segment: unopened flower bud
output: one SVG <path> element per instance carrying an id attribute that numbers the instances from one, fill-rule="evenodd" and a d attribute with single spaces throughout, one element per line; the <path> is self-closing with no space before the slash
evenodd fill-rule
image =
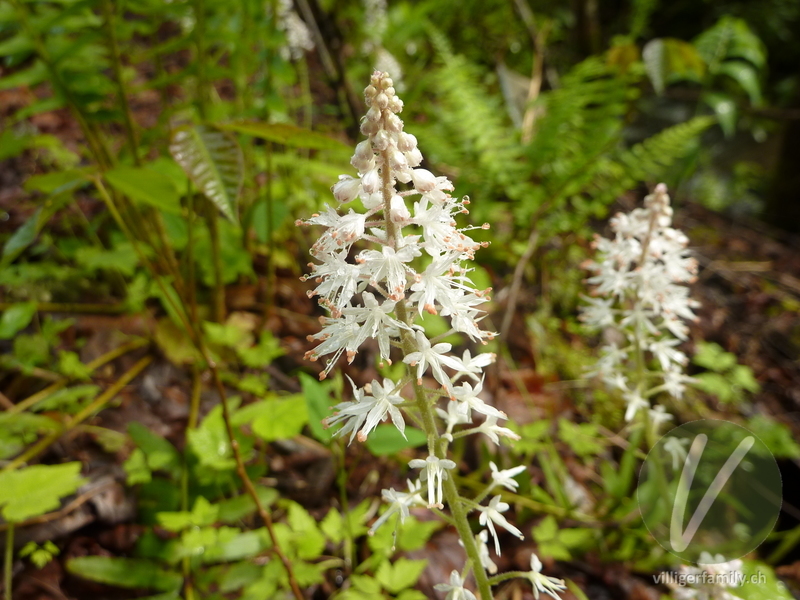
<path id="1" fill-rule="evenodd" d="M 398 113 L 402 112 L 404 106 L 403 102 L 400 98 L 396 96 L 392 96 L 389 101 L 388 108 L 394 113 Z"/>
<path id="2" fill-rule="evenodd" d="M 380 152 L 382 152 L 387 149 L 391 140 L 390 136 L 385 130 L 381 130 L 374 136 L 372 141 L 374 149 Z"/>
<path id="3" fill-rule="evenodd" d="M 373 105 L 379 107 L 377 108 L 383 109 L 387 108 L 389 103 L 389 99 L 385 93 L 381 92 L 375 98 Z"/>
<path id="4" fill-rule="evenodd" d="M 338 182 L 332 187 L 332 191 L 336 199 L 341 203 L 346 203 L 352 201 L 358 195 L 361 184 L 361 180 L 345 175 L 341 175 Z"/>
<path id="5" fill-rule="evenodd" d="M 404 154 L 408 163 L 410 167 L 417 167 L 422 161 L 422 154 L 417 148 L 405 153 Z"/>
<path id="6" fill-rule="evenodd" d="M 378 104 L 373 104 L 369 109 L 366 114 L 367 120 L 375 122 L 379 121 L 381 116 L 381 109 L 376 105 Z"/>
<path id="7" fill-rule="evenodd" d="M 421 193 L 424 193 L 433 190 L 436 186 L 436 178 L 429 170 L 418 168 L 412 171 L 412 177 L 415 189 Z"/>
<path id="8" fill-rule="evenodd" d="M 389 113 L 385 119 L 386 125 L 386 130 L 393 132 L 398 132 L 402 131 L 403 124 L 402 120 L 393 113 Z"/>
<path id="9" fill-rule="evenodd" d="M 361 124 L 360 131 L 363 135 L 368 136 L 375 134 L 379 129 L 380 126 L 378 122 L 369 120 L 370 119 L 364 119 Z"/>
<path id="10" fill-rule="evenodd" d="M 397 146 L 400 151 L 404 152 L 408 152 L 417 149 L 417 140 L 414 135 L 403 132 L 401 132 L 398 136 Z"/>
<path id="11" fill-rule="evenodd" d="M 365 193 L 372 194 L 378 191 L 380 187 L 380 178 L 377 169 L 372 169 L 365 174 L 361 179 L 361 185 Z"/>
<path id="12" fill-rule="evenodd" d="M 398 170 L 407 169 L 408 167 L 407 159 L 405 158 L 404 154 L 396 150 L 394 150 L 390 155 L 390 167 L 394 170 Z"/>
<path id="13" fill-rule="evenodd" d="M 411 217 L 410 213 L 404 202 L 403 198 L 398 195 L 393 195 L 390 201 L 390 218 L 396 223 L 408 221 Z"/>

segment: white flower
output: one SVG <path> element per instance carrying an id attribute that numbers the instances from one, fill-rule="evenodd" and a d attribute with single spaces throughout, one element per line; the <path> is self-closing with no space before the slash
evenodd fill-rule
<path id="1" fill-rule="evenodd" d="M 600 375 L 608 386 L 623 391 L 628 404 L 625 419 L 631 421 L 641 408 L 650 408 L 646 398 L 663 391 L 681 399 L 685 386 L 682 371 L 689 359 L 677 348 L 689 333 L 686 321 L 695 319 L 694 310 L 699 305 L 689 297 L 688 284 L 694 281 L 697 268 L 697 262 L 687 254 L 688 239 L 683 233 L 671 227 L 672 209 L 665 184 L 660 184 L 645 199 L 643 208 L 638 208 L 627 214 L 617 214 L 610 222 L 614 236 L 612 240 L 597 236 L 593 244 L 596 249 L 596 258 L 586 265 L 593 275 L 586 280 L 594 286 L 593 298 L 586 298 L 581 317 L 587 324 L 599 329 L 616 330 L 616 337 L 627 342 L 608 343 L 601 351 L 602 356 L 592 373 Z M 663 387 L 656 386 L 653 375 L 661 373 L 665 379 Z M 637 373 L 631 386 L 638 389 L 633 392 L 629 390 L 627 378 Z M 651 371 L 648 366 L 654 358 L 661 370 Z M 653 417 L 660 419 L 666 418 L 660 412 Z M 646 373 L 640 373 L 644 365 Z"/>
<path id="2" fill-rule="evenodd" d="M 627 408 L 625 414 L 625 421 L 631 421 L 640 409 L 650 409 L 650 403 L 646 399 L 642 397 L 638 390 L 633 391 L 622 395 L 627 403 Z"/>
<path id="3" fill-rule="evenodd" d="M 366 441 L 368 434 L 382 421 L 389 415 L 393 423 L 405 438 L 404 430 L 405 424 L 401 411 L 394 405 L 403 403 L 403 397 L 393 393 L 395 386 L 394 382 L 387 378 L 385 378 L 382 386 L 376 379 L 371 382 L 371 395 L 365 395 L 362 390 L 359 390 L 348 376 L 354 391 L 354 401 L 341 403 L 334 408 L 339 412 L 327 419 L 328 426 L 333 425 L 339 421 L 346 421 L 345 426 L 335 434 L 340 435 L 351 431 L 350 444 L 357 433 L 358 440 L 362 442 Z"/>
<path id="4" fill-rule="evenodd" d="M 526 471 L 527 467 L 524 465 L 518 466 L 511 469 L 499 470 L 494 462 L 490 461 L 489 465 L 490 465 L 492 481 L 491 488 L 499 485 L 513 492 L 517 490 L 519 483 L 512 478 Z"/>
<path id="5" fill-rule="evenodd" d="M 417 368 L 417 380 L 421 383 L 422 376 L 429 365 L 435 379 L 446 388 L 450 388 L 451 384 L 450 378 L 445 373 L 442 367 L 447 366 L 457 370 L 459 366 L 458 360 L 447 354 L 451 349 L 451 343 L 439 343 L 432 346 L 422 330 L 415 331 L 416 351 L 405 356 L 404 362 Z"/>
<path id="6" fill-rule="evenodd" d="M 520 436 L 510 429 L 496 425 L 497 417 L 493 416 L 488 416 L 484 422 L 477 428 L 480 433 L 482 433 L 491 439 L 495 444 L 499 444 L 499 436 L 507 437 L 515 441 L 521 439 Z"/>
<path id="7" fill-rule="evenodd" d="M 441 459 L 430 454 L 425 460 L 419 459 L 414 459 L 409 462 L 410 468 L 424 468 L 420 476 L 420 481 L 427 481 L 428 487 L 428 508 L 434 507 L 443 508 L 443 497 L 442 482 L 448 476 L 446 470 L 455 468 L 456 464 L 452 460 L 446 459 Z"/>
<path id="8" fill-rule="evenodd" d="M 508 522 L 501 513 L 507 511 L 510 506 L 506 503 L 501 501 L 501 495 L 496 495 L 490 502 L 489 506 L 484 507 L 482 506 L 478 509 L 481 513 L 479 519 L 480 524 L 487 527 L 489 534 L 494 538 L 496 554 L 501 555 L 499 540 L 494 525 L 496 524 L 502 527 L 520 539 L 525 538 L 520 530 Z"/>
<path id="9" fill-rule="evenodd" d="M 347 307 L 342 310 L 343 315 L 352 315 L 358 323 L 363 323 L 353 344 L 358 348 L 369 336 L 378 340 L 381 358 L 388 360 L 390 356 L 390 338 L 399 336 L 399 329 L 411 329 L 408 325 L 390 316 L 395 307 L 395 302 L 388 299 L 379 304 L 374 295 L 369 292 L 362 293 L 363 307 Z"/>
<path id="10" fill-rule="evenodd" d="M 466 376 L 475 381 L 479 381 L 481 379 L 476 375 L 482 372 L 483 368 L 491 364 L 495 361 L 496 357 L 495 353 L 482 353 L 472 357 L 469 349 L 464 351 L 461 360 L 461 364 L 458 370 L 453 377 L 453 382 L 462 376 Z"/>
<path id="11" fill-rule="evenodd" d="M 408 489 L 408 493 L 395 491 L 394 488 L 386 489 L 382 490 L 382 498 L 389 504 L 389 508 L 377 519 L 368 532 L 371 536 L 392 514 L 399 513 L 399 522 L 403 524 L 405 520 L 409 515 L 409 507 L 415 505 L 424 505 L 424 501 L 419 492 L 421 485 L 420 481 L 414 482 L 407 480 Z"/>
<path id="12" fill-rule="evenodd" d="M 465 382 L 458 386 L 453 387 L 451 391 L 451 399 L 457 401 L 459 410 L 469 418 L 472 410 L 484 415 L 502 419 L 506 418 L 505 413 L 489 405 L 478 397 L 482 390 L 483 379 L 474 388 L 470 383 Z"/>
<path id="13" fill-rule="evenodd" d="M 450 577 L 450 584 L 437 584 L 433 587 L 438 591 L 448 592 L 445 600 L 476 600 L 475 594 L 463 587 L 464 583 L 457 570 L 452 570 Z"/>
<path id="14" fill-rule="evenodd" d="M 565 591 L 566 587 L 563 580 L 543 575 L 541 571 L 543 565 L 536 554 L 532 554 L 530 562 L 531 566 L 531 571 L 526 574 L 533 587 L 534 597 L 538 600 L 540 593 L 544 593 L 558 600 L 560 600 L 560 596 L 556 592 Z"/>
<path id="15" fill-rule="evenodd" d="M 452 443 L 453 439 L 452 433 L 455 425 L 470 423 L 471 419 L 465 414 L 460 411 L 457 402 L 452 401 L 448 402 L 446 411 L 438 407 L 436 409 L 437 414 L 445 423 L 446 427 L 446 431 L 443 437 Z"/>

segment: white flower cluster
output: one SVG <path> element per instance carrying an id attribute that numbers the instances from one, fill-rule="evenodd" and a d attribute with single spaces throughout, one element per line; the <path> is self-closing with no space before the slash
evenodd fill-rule
<path id="1" fill-rule="evenodd" d="M 607 344 L 601 351 L 602 355 L 592 374 L 600 376 L 608 385 L 621 391 L 627 403 L 626 420 L 631 421 L 641 408 L 649 410 L 652 423 L 657 424 L 671 418 L 660 405 L 651 409 L 650 398 L 663 391 L 678 399 L 682 396 L 689 378 L 682 372 L 689 359 L 676 347 L 687 338 L 688 329 L 684 320 L 696 318 L 693 309 L 699 304 L 690 298 L 688 284 L 696 280 L 697 264 L 687 251 L 688 239 L 682 232 L 672 227 L 672 210 L 666 186 L 660 183 L 645 199 L 645 207 L 636 209 L 629 214 L 618 213 L 610 222 L 615 238 L 609 239 L 598 236 L 593 244 L 597 251 L 597 258 L 585 265 L 593 274 L 587 282 L 595 286 L 592 298 L 586 298 L 588 305 L 582 308 L 582 318 L 589 326 L 616 331 L 620 342 Z M 649 370 L 647 360 L 656 361 L 658 370 Z"/>
<path id="2" fill-rule="evenodd" d="M 315 45 L 310 30 L 306 24 L 294 10 L 292 0 L 278 0 L 277 13 L 278 28 L 286 34 L 286 44 L 280 48 L 280 53 L 285 60 L 299 60 L 305 52 L 309 52 L 315 48 Z"/>
<path id="3" fill-rule="evenodd" d="M 673 589 L 673 599 L 678 600 L 743 600 L 732 593 L 728 589 L 739 587 L 745 578 L 741 570 L 742 560 L 735 560 L 724 562 L 724 557 L 717 555 L 713 558 L 709 553 L 703 552 L 697 567 L 682 565 L 678 572 L 679 583 L 671 580 L 666 584 Z M 716 564 L 706 564 L 712 561 Z"/>
<path id="4" fill-rule="evenodd" d="M 342 175 L 331 191 L 341 205 L 359 200 L 363 210 L 350 209 L 343 215 L 330 206 L 299 225 L 318 225 L 326 228 L 310 250 L 317 263 L 310 264 L 311 273 L 304 278 L 317 284 L 310 293 L 329 313 L 320 332 L 308 339 L 319 343 L 305 355 L 310 360 L 329 357 L 320 378 L 324 378 L 342 355 L 351 363 L 361 345 L 368 339 L 376 340 L 381 360 L 390 364 L 394 352 L 408 365 L 408 375 L 400 380 L 375 380 L 360 390 L 352 381 L 353 399 L 335 406 L 336 413 L 325 421 L 327 425 L 342 425 L 337 434 L 363 441 L 387 416 L 404 436 L 405 426 L 402 410 L 427 414 L 428 458 L 411 460 L 409 466 L 420 471 L 418 480 L 408 482 L 408 492 L 382 490 L 389 507 L 373 526 L 373 531 L 395 513 L 402 523 L 412 505 L 444 508 L 444 486 L 457 464 L 446 458 L 448 445 L 454 438 L 481 433 L 497 443 L 500 436 L 519 439 L 514 432 L 496 424 L 507 415 L 482 400 L 482 369 L 494 361 L 493 353 L 450 355 L 451 343 L 430 341 L 416 319 L 426 313 L 448 317 L 452 331 L 466 334 L 471 340 L 484 343 L 495 335 L 477 327 L 490 290 L 475 290 L 463 261 L 470 260 L 482 245 L 466 235 L 474 227 L 456 228 L 455 215 L 466 213 L 469 200 L 452 198 L 453 184 L 445 177 L 437 177 L 420 166 L 422 159 L 415 136 L 405 133 L 399 114 L 404 107 L 387 72 L 376 71 L 364 93 L 368 109 L 360 130 L 368 138 L 358 144 L 351 161 L 359 176 Z M 491 534 L 497 554 L 500 548 L 496 525 L 521 538 L 523 534 L 502 515 L 509 507 L 498 494 L 485 506 L 470 502 L 485 529 L 479 534 L 474 556 L 489 573 L 496 569 L 485 544 Z M 524 466 L 500 471 L 492 464 L 492 480 L 482 499 L 497 485 L 515 491 L 517 483 L 511 478 L 525 470 Z M 404 402 L 400 392 L 410 384 L 415 390 L 416 404 Z M 422 388 L 426 375 L 436 381 L 436 389 Z M 456 598 L 458 584 L 454 578 L 449 589 Z M 432 423 L 438 413 L 445 427 Z M 476 414 L 483 417 L 481 424 L 472 424 Z"/>

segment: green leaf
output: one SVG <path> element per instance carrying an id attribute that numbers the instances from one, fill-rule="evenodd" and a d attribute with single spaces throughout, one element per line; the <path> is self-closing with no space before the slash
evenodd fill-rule
<path id="1" fill-rule="evenodd" d="M 735 101 L 729 96 L 725 94 L 714 92 L 706 92 L 701 97 L 702 101 L 706 103 L 714 112 L 721 127 L 726 137 L 730 138 L 735 134 L 737 118 L 737 110 Z"/>
<path id="2" fill-rule="evenodd" d="M 222 412 L 222 407 L 218 405 L 206 416 L 199 427 L 187 433 L 189 445 L 201 464 L 216 470 L 232 470 L 236 465 L 224 423 Z"/>
<path id="3" fill-rule="evenodd" d="M 566 586 L 570 591 L 575 596 L 577 600 L 590 600 L 586 594 L 575 582 L 570 579 L 565 579 Z"/>
<path id="4" fill-rule="evenodd" d="M 26 302 L 24 303 L 15 303 L 5 310 L 0 318 L 0 339 L 11 339 L 16 334 L 27 327 L 30 323 L 37 311 L 37 302 Z"/>
<path id="5" fill-rule="evenodd" d="M 342 541 L 344 529 L 344 520 L 342 517 L 340 512 L 334 507 L 332 507 L 320 523 L 320 528 L 327 537 L 328 539 L 337 544 Z"/>
<path id="6" fill-rule="evenodd" d="M 747 428 L 757 435 L 771 453 L 777 458 L 786 458 L 795 459 L 800 458 L 800 445 L 794 438 L 792 431 L 786 424 L 774 420 L 764 415 L 756 415 L 747 422 Z"/>
<path id="7" fill-rule="evenodd" d="M 19 135 L 10 128 L 8 128 L 0 134 L 0 162 L 16 156 L 20 154 L 31 145 L 31 137 L 27 135 Z"/>
<path id="8" fill-rule="evenodd" d="M 192 511 L 180 511 L 176 512 L 168 511 L 157 513 L 156 517 L 159 524 L 165 529 L 172 532 L 179 532 L 190 527 L 203 527 L 211 525 L 215 523 L 217 519 L 219 511 L 219 506 L 210 504 L 204 497 L 199 496 L 196 500 Z"/>
<path id="9" fill-rule="evenodd" d="M 732 353 L 726 352 L 722 347 L 715 343 L 702 341 L 698 343 L 692 361 L 694 364 L 715 372 L 723 373 L 734 367 L 737 363 L 736 356 Z"/>
<path id="10" fill-rule="evenodd" d="M 758 69 L 763 69 L 766 64 L 766 51 L 762 42 L 752 31 L 744 20 L 725 15 L 713 26 L 701 34 L 695 39 L 694 44 L 700 54 L 715 73 L 716 67 L 726 59 L 735 58 L 746 60 Z"/>
<path id="11" fill-rule="evenodd" d="M 165 317 L 157 322 L 154 334 L 154 340 L 169 361 L 178 366 L 195 363 L 201 361 L 202 357 L 197 349 L 182 327 L 178 326 L 172 319 Z M 168 302 L 164 303 L 169 306 Z"/>
<path id="12" fill-rule="evenodd" d="M 218 519 L 221 523 L 234 524 L 252 514 L 256 511 L 256 505 L 252 498 L 249 494 L 242 494 L 233 498 L 223 500 L 218 503 L 219 508 Z M 269 506 L 275 502 L 280 494 L 274 489 L 258 485 L 254 487 L 262 505 Z"/>
<path id="13" fill-rule="evenodd" d="M 403 590 L 415 585 L 420 575 L 427 565 L 427 560 L 411 560 L 404 558 L 400 558 L 394 562 L 384 561 L 379 567 L 376 573 L 376 578 L 385 589 L 393 594 L 397 594 Z"/>
<path id="14" fill-rule="evenodd" d="M 24 188 L 27 191 L 37 191 L 48 194 L 54 194 L 71 190 L 88 183 L 87 175 L 91 172 L 91 167 L 51 172 L 32 176 L 25 181 Z"/>
<path id="15" fill-rule="evenodd" d="M 330 390 L 330 384 L 318 381 L 313 377 L 306 373 L 302 372 L 299 376 L 303 394 L 305 401 L 309 418 L 309 426 L 315 438 L 327 444 L 332 438 L 332 434 L 322 426 L 322 421 L 330 415 L 330 408 L 332 404 Z"/>
<path id="16" fill-rule="evenodd" d="M 73 494 L 86 481 L 80 476 L 81 462 L 73 462 L 57 465 L 37 465 L 19 470 L 0 473 L 0 505 L 3 517 L 10 522 L 20 522 L 32 517 L 37 516 L 58 508 L 62 497 Z"/>
<path id="17" fill-rule="evenodd" d="M 373 432 L 367 438 L 366 445 L 373 454 L 377 456 L 385 456 L 394 454 L 404 449 L 418 447 L 425 444 L 427 440 L 426 434 L 422 431 L 416 428 L 406 426 L 405 431 L 406 439 L 394 425 L 378 425 Z"/>
<path id="18" fill-rule="evenodd" d="M 758 561 L 744 559 L 742 567 L 742 572 L 744 576 L 743 584 L 739 587 L 732 590 L 733 595 L 748 600 L 791 600 L 795 598 L 783 582 L 778 579 L 771 565 Z"/>
<path id="19" fill-rule="evenodd" d="M 734 395 L 730 380 L 725 376 L 718 373 L 706 372 L 698 374 L 694 378 L 694 386 L 699 389 L 709 394 L 717 396 L 720 402 L 725 403 L 733 399 Z"/>
<path id="20" fill-rule="evenodd" d="M 34 242 L 41 228 L 41 224 L 43 212 L 43 208 L 39 207 L 31 217 L 10 236 L 4 245 L 3 249 L 2 260 L 2 264 L 9 264 L 26 248 Z"/>
<path id="21" fill-rule="evenodd" d="M 650 41 L 643 48 L 642 55 L 646 72 L 656 92 L 662 94 L 667 84 L 673 81 L 700 81 L 705 71 L 705 64 L 695 48 L 687 42 L 673 38 L 658 38 Z"/>
<path id="22" fill-rule="evenodd" d="M 81 380 L 85 380 L 89 379 L 93 370 L 83 363 L 77 353 L 70 351 L 60 351 L 58 355 L 58 370 L 65 376 L 71 379 Z"/>
<path id="23" fill-rule="evenodd" d="M 319 557 L 325 546 L 325 537 L 318 527 L 315 520 L 302 506 L 295 502 L 290 501 L 289 506 L 287 519 L 290 526 L 295 535 L 294 539 L 298 555 L 301 558 L 310 560 Z"/>
<path id="24" fill-rule="evenodd" d="M 574 424 L 567 419 L 559 419 L 559 435 L 560 439 L 568 444 L 573 450 L 577 454 L 584 457 L 596 455 L 602 451 L 605 445 L 605 440 L 599 433 L 599 429 L 597 425 L 593 423 Z"/>
<path id="25" fill-rule="evenodd" d="M 154 471 L 164 471 L 175 477 L 179 476 L 182 468 L 181 456 L 172 444 L 162 437 L 155 434 L 148 428 L 137 422 L 131 422 L 128 427 L 128 433 L 136 444 L 144 453 L 147 459 L 147 466 Z"/>
<path id="26" fill-rule="evenodd" d="M 229 123 L 216 125 L 220 129 L 237 132 L 289 146 L 301 148 L 318 149 L 341 149 L 346 146 L 343 142 L 314 131 L 289 124 L 281 123 L 267 123 L 251 121 L 237 121 Z"/>
<path id="27" fill-rule="evenodd" d="M 724 62 L 719 69 L 719 73 L 728 76 L 738 83 L 741 87 L 748 95 L 751 103 L 755 106 L 759 106 L 762 102 L 761 87 L 758 75 L 754 67 L 744 62 L 735 60 Z"/>
<path id="28" fill-rule="evenodd" d="M 167 592 L 179 589 L 183 582 L 183 578 L 177 573 L 163 569 L 156 562 L 144 559 L 117 558 L 101 556 L 85 556 L 70 559 L 67 563 L 67 570 L 74 575 L 103 584 L 132 589 L 150 589 Z"/>
<path id="29" fill-rule="evenodd" d="M 0 91 L 25 86 L 29 87 L 34 86 L 46 80 L 49 75 L 49 71 L 42 61 L 37 60 L 32 66 L 26 69 L 20 70 L 10 75 L 0 78 Z"/>
<path id="30" fill-rule="evenodd" d="M 397 539 L 397 547 L 403 551 L 412 551 L 421 549 L 430 538 L 436 530 L 440 529 L 444 524 L 440 521 L 420 521 L 413 517 L 406 518 L 403 524 L 399 525 Z"/>
<path id="31" fill-rule="evenodd" d="M 547 542 L 556 539 L 558 531 L 558 525 L 554 516 L 548 515 L 539 523 L 533 527 L 532 534 L 537 543 Z"/>
<path id="32" fill-rule="evenodd" d="M 114 189 L 135 201 L 153 206 L 169 213 L 179 214 L 181 210 L 179 196 L 171 179 L 157 171 L 147 167 L 141 167 L 120 166 L 106 172 L 104 176 L 106 180 Z"/>
<path id="33" fill-rule="evenodd" d="M 171 154 L 202 193 L 231 221 L 237 221 L 237 206 L 244 175 L 243 159 L 241 150 L 235 139 L 228 134 L 205 126 L 188 126 L 177 129 L 174 133 L 170 145 Z"/>
<path id="34" fill-rule="evenodd" d="M 123 468 L 126 473 L 126 485 L 131 486 L 138 484 L 149 483 L 152 479 L 152 474 L 150 469 L 147 464 L 146 456 L 140 448 L 136 448 L 127 459 L 123 462 Z"/>
<path id="35" fill-rule="evenodd" d="M 117 270 L 122 274 L 129 277 L 134 274 L 139 258 L 132 243 L 125 241 L 108 250 L 95 246 L 81 246 L 75 253 L 76 262 L 90 272 L 102 270 Z"/>
<path id="36" fill-rule="evenodd" d="M 289 439 L 299 434 L 304 426 L 308 421 L 308 412 L 305 404 L 292 399 L 292 400 L 266 400 L 266 411 L 254 420 L 252 426 L 253 432 L 265 441 L 270 442 L 281 439 Z"/>

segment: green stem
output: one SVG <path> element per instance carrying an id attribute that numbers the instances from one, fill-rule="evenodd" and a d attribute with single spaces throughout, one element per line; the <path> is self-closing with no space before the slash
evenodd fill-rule
<path id="1" fill-rule="evenodd" d="M 452 519 L 465 549 L 475 577 L 481 600 L 492 600 L 493 596 L 486 573 L 481 563 L 478 548 L 467 518 L 467 512 L 453 477 L 444 478 L 443 491 L 448 506 L 452 514 Z M 409 376 L 413 377 L 413 387 L 417 405 L 428 441 L 428 452 L 441 459 L 446 458 L 444 448 L 436 442 L 442 439 L 436 423 L 434 409 L 435 402 L 428 398 L 424 388 L 409 371 Z M 382 180 L 383 208 L 388 242 L 396 247 L 402 238 L 400 230 L 391 218 L 390 204 L 393 191 L 391 171 L 388 166 L 390 162 L 388 152 L 383 152 Z M 409 330 L 401 330 L 401 344 L 404 358 L 416 350 L 413 335 Z M 405 300 L 399 300 L 395 308 L 398 320 L 411 326 L 413 320 L 406 307 Z"/>
<path id="2" fill-rule="evenodd" d="M 12 600 L 13 561 L 14 541 L 14 523 L 9 521 L 6 533 L 6 541 L 4 567 L 4 584 L 5 596 L 7 600 Z"/>
<path id="3" fill-rule="evenodd" d="M 193 5 L 195 16 L 195 24 L 194 39 L 196 47 L 197 81 L 197 91 L 196 98 L 198 110 L 201 120 L 205 120 L 207 115 L 207 91 L 206 57 L 205 28 L 205 19 L 206 17 L 204 0 L 194 0 Z"/>
<path id="4" fill-rule="evenodd" d="M 216 207 L 208 202 L 207 207 L 208 222 L 212 253 L 212 261 L 214 284 L 212 305 L 213 309 L 214 320 L 219 323 L 225 322 L 225 290 L 222 273 L 222 263 L 219 224 L 219 218 Z"/>
<path id="5" fill-rule="evenodd" d="M 139 167 L 140 161 L 134 126 L 126 89 L 122 73 L 122 66 L 118 42 L 114 25 L 114 12 L 111 0 L 103 0 L 101 4 L 104 16 L 104 26 L 108 40 L 109 51 L 112 63 L 113 78 L 117 88 L 117 93 L 122 111 L 127 142 L 135 164 Z"/>

